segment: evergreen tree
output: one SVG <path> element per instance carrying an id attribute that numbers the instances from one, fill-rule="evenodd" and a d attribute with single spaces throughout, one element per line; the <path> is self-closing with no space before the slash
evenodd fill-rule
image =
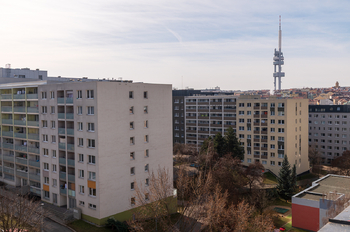
<path id="1" fill-rule="evenodd" d="M 294 191 L 293 190 L 292 180 L 291 169 L 290 165 L 288 161 L 287 155 L 285 155 L 282 164 L 282 166 L 279 172 L 277 190 L 279 196 L 285 200 L 290 200 L 292 196 Z"/>
<path id="2" fill-rule="evenodd" d="M 296 165 L 294 164 L 292 169 L 291 180 L 292 187 L 295 192 L 297 185 L 297 180 L 296 169 Z"/>
<path id="3" fill-rule="evenodd" d="M 233 157 L 236 157 L 243 161 L 244 157 L 244 149 L 240 144 L 232 127 L 230 126 L 225 134 L 225 138 L 224 136 L 225 142 L 225 146 L 224 151 L 225 149 L 225 154 L 232 154 Z"/>
<path id="4" fill-rule="evenodd" d="M 208 147 L 210 142 L 212 141 L 212 137 L 208 137 L 210 138 L 205 139 L 200 149 L 200 153 L 204 153 L 207 152 Z"/>
<path id="5" fill-rule="evenodd" d="M 217 133 L 214 138 L 213 144 L 214 142 L 214 148 L 217 153 L 220 156 L 218 157 L 223 157 L 225 154 L 225 140 L 221 133 Z"/>

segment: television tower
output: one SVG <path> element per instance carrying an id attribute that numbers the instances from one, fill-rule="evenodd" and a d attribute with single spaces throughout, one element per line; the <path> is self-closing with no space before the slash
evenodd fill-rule
<path id="1" fill-rule="evenodd" d="M 284 59 L 283 54 L 281 50 L 282 40 L 281 21 L 281 16 L 279 16 L 279 46 L 277 51 L 275 48 L 274 52 L 273 63 L 274 67 L 274 71 L 273 75 L 274 79 L 274 89 L 276 92 L 276 78 L 278 78 L 278 90 L 281 90 L 281 78 L 286 76 L 284 72 L 282 72 L 282 67 L 280 66 L 284 65 Z M 278 67 L 278 72 L 277 70 Z"/>

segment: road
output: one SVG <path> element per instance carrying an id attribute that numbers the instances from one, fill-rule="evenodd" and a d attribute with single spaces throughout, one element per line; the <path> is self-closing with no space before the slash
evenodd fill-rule
<path id="1" fill-rule="evenodd" d="M 47 232 L 71 232 L 73 231 L 64 226 L 55 222 L 52 220 L 48 218 L 44 218 L 44 231 Z"/>

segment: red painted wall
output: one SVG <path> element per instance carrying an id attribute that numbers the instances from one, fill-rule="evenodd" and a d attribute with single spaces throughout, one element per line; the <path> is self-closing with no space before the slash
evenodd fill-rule
<path id="1" fill-rule="evenodd" d="M 292 204 L 292 226 L 295 227 L 312 231 L 318 231 L 319 229 L 319 210 L 320 209 L 307 206 L 304 206 L 296 204 Z"/>

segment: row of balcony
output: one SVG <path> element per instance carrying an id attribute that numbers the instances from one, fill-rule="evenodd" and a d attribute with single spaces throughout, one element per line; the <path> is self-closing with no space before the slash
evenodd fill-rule
<path id="1" fill-rule="evenodd" d="M 57 98 L 57 103 L 60 104 L 73 104 L 73 98 Z"/>
<path id="2" fill-rule="evenodd" d="M 22 151 L 27 152 L 27 150 L 31 153 L 40 154 L 40 149 L 35 147 L 30 147 L 19 145 L 15 145 L 15 149 L 19 151 Z M 2 143 L 2 147 L 8 149 L 12 149 L 13 151 L 14 147 L 14 144 L 8 143 Z"/>
<path id="3" fill-rule="evenodd" d="M 68 119 L 73 120 L 74 118 L 74 114 L 72 113 L 58 113 L 58 119 Z"/>
<path id="4" fill-rule="evenodd" d="M 19 138 L 26 139 L 28 138 L 30 140 L 39 140 L 39 134 L 36 134 L 30 133 L 29 132 L 28 137 L 26 133 L 13 133 L 13 131 L 2 131 L 2 136 L 14 138 Z"/>
<path id="5" fill-rule="evenodd" d="M 38 94 L 12 94 L 14 95 L 10 94 L 1 94 L 1 100 L 10 100 L 15 99 L 13 100 L 20 99 L 24 99 L 37 100 L 38 98 Z"/>
<path id="6" fill-rule="evenodd" d="M 25 125 L 39 127 L 39 121 L 28 121 L 20 120 L 6 119 L 2 119 L 2 124 L 14 125 L 23 126 L 27 126 Z"/>
<path id="7" fill-rule="evenodd" d="M 73 159 L 67 159 L 67 162 L 69 166 L 75 166 L 75 160 Z M 59 163 L 63 165 L 66 165 L 66 158 L 59 158 Z"/>
<path id="8" fill-rule="evenodd" d="M 62 180 L 66 180 L 67 176 L 66 172 L 60 172 L 59 174 L 59 178 Z M 68 181 L 71 182 L 75 182 L 75 175 L 73 174 L 68 174 Z"/>
<path id="9" fill-rule="evenodd" d="M 70 189 L 63 188 L 63 190 L 61 187 L 60 192 L 60 194 L 65 195 L 67 195 L 67 189 L 68 191 L 68 195 L 74 197 L 75 197 L 75 191 Z"/>
<path id="10" fill-rule="evenodd" d="M 75 149 L 74 148 L 74 144 L 67 144 L 67 150 L 70 151 L 74 151 Z M 64 150 L 66 150 L 66 143 L 59 143 L 59 149 Z"/>
<path id="11" fill-rule="evenodd" d="M 58 133 L 64 135 L 66 134 L 66 129 L 64 128 L 58 128 Z M 67 128 L 67 135 L 74 135 L 74 129 L 70 128 Z"/>
<path id="12" fill-rule="evenodd" d="M 39 113 L 39 108 L 37 107 L 31 107 L 15 106 L 16 107 L 8 106 L 2 106 L 1 109 L 2 112 L 13 112 L 17 113 L 15 112 L 23 113 L 27 112 L 28 113 Z"/>

